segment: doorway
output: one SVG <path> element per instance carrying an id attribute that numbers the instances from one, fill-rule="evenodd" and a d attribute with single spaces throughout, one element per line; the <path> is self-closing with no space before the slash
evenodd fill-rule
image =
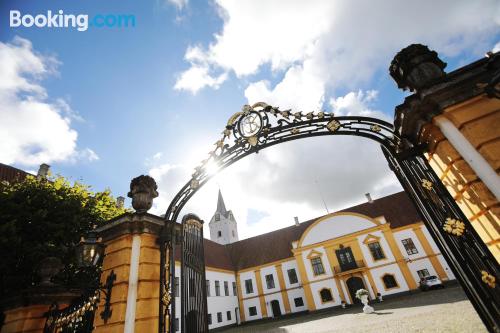
<path id="1" fill-rule="evenodd" d="M 360 277 L 352 277 L 345 281 L 347 282 L 346 283 L 352 300 L 354 304 L 359 303 L 360 303 L 360 300 L 355 297 L 356 295 L 356 291 L 360 289 L 366 289 L 366 288 L 363 281 Z"/>
<path id="2" fill-rule="evenodd" d="M 273 317 L 277 317 L 281 316 L 281 310 L 280 305 L 278 300 L 273 300 L 272 302 L 271 300 L 271 305 L 273 316 Z"/>

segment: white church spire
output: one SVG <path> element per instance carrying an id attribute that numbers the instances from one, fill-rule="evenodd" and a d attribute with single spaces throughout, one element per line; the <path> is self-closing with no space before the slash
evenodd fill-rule
<path id="1" fill-rule="evenodd" d="M 235 219 L 231 210 L 227 210 L 220 190 L 219 188 L 218 196 L 216 212 L 214 214 L 209 224 L 210 232 L 210 236 L 211 240 L 223 245 L 235 242 L 239 240 L 238 236 L 237 223 Z"/>

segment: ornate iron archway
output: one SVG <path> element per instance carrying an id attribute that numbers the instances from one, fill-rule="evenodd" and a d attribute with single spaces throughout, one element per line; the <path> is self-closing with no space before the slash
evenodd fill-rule
<path id="1" fill-rule="evenodd" d="M 500 332 L 500 293 L 495 282 L 500 270 L 497 262 L 427 162 L 420 147 L 403 148 L 401 140 L 390 123 L 376 118 L 348 116 L 335 117 L 332 113 L 321 112 L 313 113 L 293 112 L 289 110 L 280 110 L 264 103 L 258 103 L 252 106 L 245 105 L 242 110 L 231 117 L 222 133 L 222 138 L 215 143 L 215 147 L 194 171 L 191 179 L 181 188 L 168 207 L 165 217 L 165 225 L 160 238 L 161 260 L 160 285 L 160 310 L 159 333 L 175 332 L 175 299 L 172 293 L 175 277 L 174 255 L 175 244 L 184 242 L 181 234 L 184 227 L 176 223 L 180 212 L 191 197 L 209 180 L 218 172 L 246 156 L 271 146 L 285 142 L 304 138 L 327 135 L 351 135 L 370 139 L 379 143 L 391 168 L 414 203 L 429 231 L 488 329 L 493 332 Z M 205 308 L 199 311 L 206 311 L 206 302 L 184 297 L 180 302 L 194 302 Z M 203 257 L 203 247 L 198 247 L 200 253 L 189 254 Z M 197 328 L 200 333 L 209 329 L 205 322 L 204 327 Z M 196 296 L 206 298 L 205 288 L 201 288 L 202 292 Z M 183 332 L 187 319 L 183 317 L 181 320 Z M 189 286 L 182 284 L 182 295 L 188 295 L 183 290 Z"/>

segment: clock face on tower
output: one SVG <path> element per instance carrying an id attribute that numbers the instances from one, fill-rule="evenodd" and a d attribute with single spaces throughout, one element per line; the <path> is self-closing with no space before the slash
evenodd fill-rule
<path id="1" fill-rule="evenodd" d="M 256 112 L 250 112 L 250 113 L 242 118 L 239 123 L 239 130 L 240 134 L 244 137 L 250 137 L 254 136 L 259 133 L 262 128 L 262 120 L 260 114 Z"/>

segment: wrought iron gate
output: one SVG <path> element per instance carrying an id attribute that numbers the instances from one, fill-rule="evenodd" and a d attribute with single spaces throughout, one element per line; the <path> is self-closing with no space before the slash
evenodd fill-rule
<path id="1" fill-rule="evenodd" d="M 182 222 L 181 261 L 181 283 L 182 287 L 181 306 L 181 326 L 183 332 L 198 332 L 203 333 L 208 332 L 207 310 L 206 287 L 203 240 L 203 221 L 193 214 L 189 214 L 184 217 Z"/>
<path id="2" fill-rule="evenodd" d="M 500 290 L 496 283 L 500 272 L 498 263 L 429 165 L 418 147 L 403 148 L 399 136 L 394 132 L 392 124 L 376 118 L 345 116 L 336 117 L 331 113 L 322 112 L 314 113 L 293 112 L 289 110 L 280 110 L 264 103 L 258 103 L 251 106 L 245 105 L 242 110 L 231 117 L 222 133 L 222 138 L 214 143 L 215 147 L 194 171 L 191 179 L 184 185 L 171 202 L 165 216 L 165 225 L 160 242 L 161 251 L 160 296 L 160 318 L 159 333 L 175 332 L 175 328 L 169 318 L 175 318 L 175 302 L 171 302 L 175 271 L 174 261 L 173 248 L 180 225 L 176 222 L 180 212 L 189 199 L 211 178 L 219 171 L 246 156 L 268 147 L 285 142 L 310 137 L 329 135 L 349 135 L 368 138 L 381 144 L 385 156 L 402 185 L 413 201 L 429 231 L 488 329 L 492 332 L 500 332 Z M 201 314 L 201 308 L 206 309 L 206 303 L 194 302 L 190 305 L 185 305 L 188 289 L 187 283 L 183 283 L 183 317 L 191 311 Z M 204 290 L 204 280 L 198 279 L 196 288 Z M 191 333 L 197 330 L 186 331 L 183 318 L 182 331 Z M 181 228 L 184 235 L 184 221 Z"/>

